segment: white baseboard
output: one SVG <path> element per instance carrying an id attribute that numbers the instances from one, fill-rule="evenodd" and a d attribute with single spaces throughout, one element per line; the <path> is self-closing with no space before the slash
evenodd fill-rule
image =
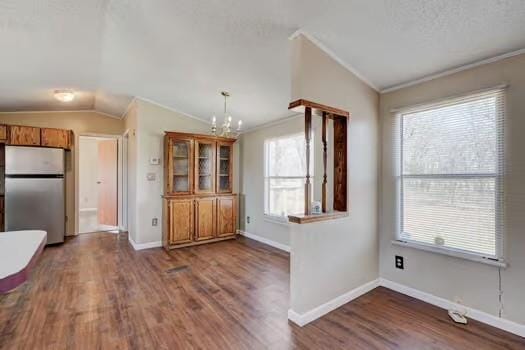
<path id="1" fill-rule="evenodd" d="M 525 325 L 521 324 L 489 314 L 485 312 L 458 304 L 448 300 L 383 278 L 378 279 L 367 283 L 333 299 L 303 314 L 299 314 L 292 309 L 288 310 L 288 319 L 301 327 L 317 319 L 379 286 L 381 286 L 426 302 L 446 310 L 454 309 L 466 312 L 466 316 L 470 318 L 489 325 L 523 337 L 525 337 Z"/>
<path id="2" fill-rule="evenodd" d="M 240 230 L 236 230 L 239 234 L 251 239 L 255 240 L 273 247 L 287 252 L 290 252 L 290 246 L 282 244 L 266 238 Z"/>
<path id="3" fill-rule="evenodd" d="M 317 307 L 305 313 L 300 314 L 291 309 L 288 310 L 288 319 L 301 327 L 319 318 L 328 313 L 368 292 L 379 286 L 379 279 L 377 279 L 364 284 Z"/>
<path id="4" fill-rule="evenodd" d="M 162 247 L 162 243 L 161 241 L 142 243 L 136 243 L 128 234 L 128 240 L 129 242 L 136 251 L 140 250 L 153 248 Z"/>
<path id="5" fill-rule="evenodd" d="M 379 284 L 382 286 L 395 291 L 412 297 L 444 309 L 449 310 L 451 309 L 465 311 L 467 317 L 471 318 L 478 321 L 523 337 L 525 337 L 525 325 L 519 324 L 515 322 L 492 315 L 485 312 L 458 304 L 451 301 L 401 284 L 383 278 L 379 278 Z"/>

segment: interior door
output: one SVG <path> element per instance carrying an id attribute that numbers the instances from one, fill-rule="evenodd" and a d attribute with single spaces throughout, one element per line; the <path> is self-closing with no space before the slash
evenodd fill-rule
<path id="1" fill-rule="evenodd" d="M 100 225 L 117 226 L 117 148 L 117 140 L 111 139 L 113 140 L 102 140 L 98 142 L 98 182 L 98 220 Z"/>

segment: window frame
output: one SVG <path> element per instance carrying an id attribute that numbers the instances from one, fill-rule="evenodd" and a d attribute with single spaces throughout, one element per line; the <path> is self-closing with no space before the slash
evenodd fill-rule
<path id="1" fill-rule="evenodd" d="M 264 141 L 264 182 L 264 216 L 267 221 L 278 223 L 287 223 L 288 219 L 287 215 L 299 214 L 297 213 L 289 213 L 285 215 L 280 215 L 270 214 L 269 206 L 270 186 L 270 179 L 303 179 L 303 189 L 306 180 L 306 176 L 270 176 L 269 174 L 270 164 L 268 152 L 268 148 L 269 142 L 276 140 L 290 138 L 300 136 L 304 137 L 304 133 L 300 132 L 291 133 L 282 135 L 275 137 L 266 138 Z M 314 178 L 314 154 L 313 150 L 314 140 L 314 131 L 313 129 L 310 141 L 310 175 L 311 185 L 313 188 Z"/>
<path id="2" fill-rule="evenodd" d="M 504 119 L 506 114 L 505 105 L 505 91 L 506 85 L 501 85 L 493 88 L 469 93 L 459 96 L 447 98 L 439 101 L 405 108 L 392 111 L 394 115 L 394 138 L 395 142 L 394 159 L 396 191 L 396 208 L 395 213 L 396 223 L 395 238 L 392 242 L 393 245 L 402 246 L 465 259 L 499 267 L 507 267 L 504 257 L 504 159 Z M 502 108 L 497 112 L 502 114 L 496 120 L 496 142 L 497 152 L 496 169 L 494 173 L 453 174 L 403 174 L 403 116 L 409 114 L 431 109 L 437 109 L 447 105 L 454 105 L 463 103 L 469 99 L 480 99 L 493 93 L 498 100 L 495 108 Z M 450 247 L 440 246 L 402 237 L 403 232 L 404 216 L 403 179 L 433 179 L 488 178 L 494 178 L 495 188 L 495 255 L 491 256 L 482 253 Z"/>

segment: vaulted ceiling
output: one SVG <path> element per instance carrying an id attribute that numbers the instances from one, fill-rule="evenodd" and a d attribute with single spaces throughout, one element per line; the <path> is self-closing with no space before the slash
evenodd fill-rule
<path id="1" fill-rule="evenodd" d="M 210 0 L 206 1 L 184 0 L 47 0 L 0 0 L 0 111 L 80 109 L 92 109 L 118 116 L 122 115 L 132 98 L 137 96 L 205 120 L 222 111 L 221 89 L 231 91 L 230 109 L 233 115 L 244 120 L 249 128 L 288 115 L 290 64 L 289 36 L 298 30 L 306 32 L 347 66 L 356 71 L 373 86 L 380 90 L 487 58 L 525 48 L 525 0 L 482 1 L 478 0 L 358 0 Z M 53 99 L 53 91 L 60 88 L 73 88 L 79 97 L 71 104 L 62 104 Z"/>

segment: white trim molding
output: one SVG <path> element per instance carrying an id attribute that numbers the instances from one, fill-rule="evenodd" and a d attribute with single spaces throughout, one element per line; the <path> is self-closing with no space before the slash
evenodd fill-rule
<path id="1" fill-rule="evenodd" d="M 380 286 L 390 289 L 446 310 L 459 310 L 466 313 L 467 317 L 525 338 L 525 325 L 521 324 L 469 307 L 451 301 L 383 278 L 379 278 L 354 289 L 327 302 L 307 312 L 300 314 L 291 309 L 288 310 L 288 319 L 301 327 L 313 321 Z"/>
<path id="2" fill-rule="evenodd" d="M 365 294 L 379 286 L 379 279 L 377 279 L 364 284 L 341 295 L 313 309 L 302 314 L 300 314 L 291 309 L 288 310 L 288 319 L 301 327 L 323 316 L 328 313 L 353 300 Z"/>
<path id="3" fill-rule="evenodd" d="M 290 252 L 290 246 L 271 240 L 245 231 L 239 230 L 237 230 L 237 233 L 248 238 L 255 240 L 262 243 L 273 247 L 287 252 Z"/>
<path id="4" fill-rule="evenodd" d="M 449 300 L 397 283 L 380 277 L 379 284 L 384 287 L 409 296 L 420 300 L 441 308 L 447 310 L 451 309 L 465 311 L 467 317 L 489 325 L 523 337 L 525 337 L 525 325 L 521 324 L 489 314 L 485 312 L 459 304 L 453 302 Z"/>
<path id="5" fill-rule="evenodd" d="M 496 267 L 507 268 L 508 264 L 503 260 L 497 260 L 488 258 L 478 255 L 472 253 L 462 252 L 454 250 L 417 242 L 406 241 L 400 240 L 392 240 L 392 245 L 408 248 L 416 249 L 424 251 L 448 256 L 480 263 Z"/>
<path id="6" fill-rule="evenodd" d="M 205 123 L 209 124 L 209 120 L 205 118 L 198 117 L 193 115 L 166 105 L 147 98 L 140 96 L 136 96 L 133 101 L 140 100 L 170 111 L 189 118 Z"/>
<path id="7" fill-rule="evenodd" d="M 98 114 L 111 118 L 120 120 L 121 118 L 117 116 L 91 108 L 91 109 L 64 110 L 30 110 L 4 111 L 0 111 L 0 115 L 19 114 L 39 114 L 60 113 L 86 113 L 86 112 Z"/>
<path id="8" fill-rule="evenodd" d="M 128 240 L 130 244 L 131 244 L 135 251 L 147 249 L 154 248 L 162 247 L 162 242 L 160 241 L 151 242 L 143 243 L 136 243 L 128 233 Z"/>
<path id="9" fill-rule="evenodd" d="M 466 70 L 487 64 L 496 62 L 505 59 L 513 57 L 521 54 L 525 54 L 525 48 L 503 54 L 474 62 L 454 68 L 446 70 L 417 79 L 406 82 L 381 89 L 380 94 L 392 92 L 397 90 L 415 85 L 436 79 L 457 73 Z"/>

